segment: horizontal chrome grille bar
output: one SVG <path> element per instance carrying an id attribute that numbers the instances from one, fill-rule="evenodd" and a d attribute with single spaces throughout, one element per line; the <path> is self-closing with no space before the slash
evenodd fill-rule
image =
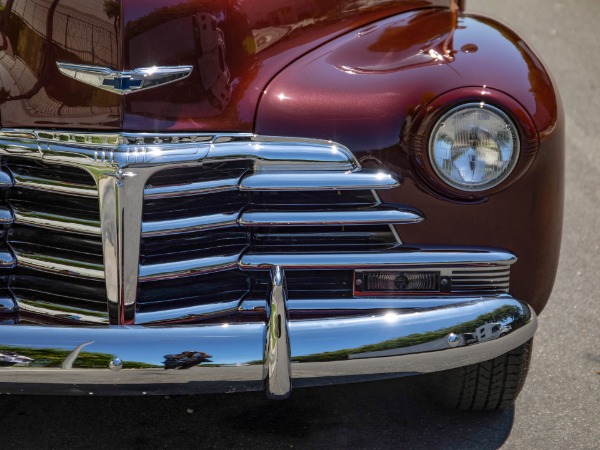
<path id="1" fill-rule="evenodd" d="M 12 268 L 16 264 L 16 260 L 12 253 L 5 249 L 0 249 L 0 268 L 4 269 L 5 268 Z"/>
<path id="2" fill-rule="evenodd" d="M 5 188 L 12 187 L 14 183 L 12 178 L 10 174 L 4 171 L 0 170 L 0 188 Z"/>
<path id="3" fill-rule="evenodd" d="M 510 283 L 498 283 L 500 284 L 492 283 L 487 284 L 473 285 L 459 285 L 461 286 L 453 285 L 452 292 L 456 292 L 471 291 L 484 289 L 488 290 L 493 288 L 500 289 L 508 289 Z"/>
<path id="4" fill-rule="evenodd" d="M 400 268 L 407 266 L 445 267 L 454 265 L 485 264 L 492 270 L 499 265 L 508 265 L 516 262 L 516 257 L 512 254 L 494 250 L 484 251 L 427 251 L 388 251 L 384 252 L 328 253 L 313 254 L 301 253 L 275 254 L 251 253 L 201 258 L 165 263 L 140 266 L 140 281 L 151 281 L 184 277 L 207 273 L 215 272 L 238 267 L 243 270 L 264 270 L 276 264 L 289 269 L 338 269 L 359 270 Z"/>
<path id="5" fill-rule="evenodd" d="M 299 170 L 315 170 L 320 171 L 333 170 L 352 170 L 358 166 L 351 152 L 343 146 L 330 142 L 306 139 L 291 140 L 284 138 L 261 137 L 256 136 L 254 141 L 235 141 L 213 145 L 208 154 L 208 160 L 254 159 L 257 168 L 267 169 L 274 166 L 278 170 L 286 169 L 295 171 Z"/>
<path id="6" fill-rule="evenodd" d="M 186 196 L 208 193 L 223 192 L 231 190 L 237 190 L 239 180 L 236 178 L 231 179 L 223 179 L 219 180 L 198 182 L 185 184 L 176 184 L 167 186 L 153 187 L 146 187 L 144 191 L 144 197 L 147 199 L 153 199 Z"/>
<path id="7" fill-rule="evenodd" d="M 47 229 L 51 229 L 93 235 L 101 235 L 100 222 L 96 221 L 77 218 L 36 211 L 32 211 L 22 208 L 14 208 L 15 214 L 15 223 L 26 225 L 30 225 Z"/>
<path id="8" fill-rule="evenodd" d="M 73 260 L 65 258 L 56 257 L 30 253 L 19 251 L 15 251 L 17 263 L 20 267 L 26 267 L 41 270 L 52 273 L 62 274 L 94 279 L 104 279 L 104 268 L 102 265 Z"/>
<path id="9" fill-rule="evenodd" d="M 508 282 L 509 278 L 508 274 L 502 277 L 497 277 L 493 274 L 489 274 L 488 276 L 482 275 L 477 278 L 469 278 L 465 279 L 460 277 L 453 276 L 453 281 L 456 285 L 458 283 L 463 284 L 478 283 L 483 281 L 488 282 L 486 281 L 490 280 L 497 283 Z"/>
<path id="10" fill-rule="evenodd" d="M 0 207 L 0 225 L 9 225 L 13 223 L 15 218 L 10 208 L 4 207 Z"/>
<path id="11" fill-rule="evenodd" d="M 140 281 L 151 281 L 184 277 L 200 274 L 215 272 L 237 267 L 240 254 L 235 255 L 221 256 L 203 258 L 165 263 L 140 266 L 139 275 Z"/>
<path id="12" fill-rule="evenodd" d="M 305 225 L 324 226 L 355 225 L 380 225 L 417 223 L 423 220 L 422 216 L 414 212 L 382 207 L 362 210 L 334 211 L 262 211 L 252 210 L 244 212 L 238 218 L 238 213 L 218 214 L 188 218 L 149 222 L 143 222 L 142 227 L 142 237 L 147 237 L 214 229 L 239 225 L 246 227 L 287 226 L 301 226 Z"/>
<path id="13" fill-rule="evenodd" d="M 288 311 L 293 312 L 320 311 L 326 312 L 329 311 L 346 312 L 372 310 L 386 310 L 398 308 L 411 309 L 424 309 L 450 305 L 480 300 L 482 297 L 478 295 L 456 297 L 450 296 L 402 296 L 400 294 L 394 297 L 377 297 L 343 298 L 322 299 L 318 298 L 302 299 L 288 299 L 287 303 Z M 266 300 L 243 300 L 239 306 L 239 311 L 247 313 L 259 313 L 264 312 L 267 305 Z"/>
<path id="14" fill-rule="evenodd" d="M 389 173 L 362 170 L 355 172 L 307 172 L 297 171 L 292 174 L 284 172 L 262 172 L 247 176 L 240 181 L 239 189 L 243 191 L 297 191 L 350 190 L 389 189 L 400 186 L 400 181 Z"/>
<path id="15" fill-rule="evenodd" d="M 487 251 L 431 250 L 419 251 L 374 252 L 364 253 L 326 253 L 310 254 L 306 253 L 266 254 L 249 253 L 243 256 L 240 262 L 240 267 L 247 270 L 264 269 L 274 266 L 279 266 L 292 269 L 351 269 L 355 268 L 368 269 L 398 267 L 409 265 L 438 265 L 442 266 L 455 265 L 483 264 L 496 265 L 508 265 L 516 262 L 516 256 L 507 252 L 496 251 L 492 250 Z"/>
<path id="16" fill-rule="evenodd" d="M 188 218 L 149 222 L 142 223 L 142 236 L 146 237 L 205 230 L 237 225 L 238 217 L 238 212 L 229 214 L 218 214 Z"/>
<path id="17" fill-rule="evenodd" d="M 379 225 L 396 224 L 417 223 L 423 220 L 423 217 L 413 212 L 387 208 L 375 208 L 363 210 L 337 211 L 258 211 L 252 210 L 244 212 L 239 220 L 240 225 L 257 227 L 264 226 L 282 226 L 289 225 L 293 226 L 308 225 Z"/>
<path id="18" fill-rule="evenodd" d="M 51 192 L 55 192 L 72 195 L 98 198 L 98 194 L 97 189 L 93 187 L 74 183 L 60 182 L 38 177 L 14 174 L 15 186 L 18 187 Z"/>
<path id="19" fill-rule="evenodd" d="M 311 139 L 261 136 L 245 133 L 218 133 L 88 133 L 77 131 L 60 131 L 3 129 L 0 133 L 0 154 L 42 159 L 49 162 L 108 166 L 117 165 L 122 168 L 135 165 L 168 165 L 172 167 L 196 164 L 200 161 L 223 161 L 237 159 L 253 160 L 255 167 L 268 170 L 272 165 L 280 169 L 325 170 L 353 170 L 360 166 L 351 152 L 343 146 L 329 141 Z"/>
<path id="20" fill-rule="evenodd" d="M 53 319 L 57 319 L 63 321 L 72 321 L 78 324 L 88 323 L 103 324 L 108 324 L 108 315 L 105 313 L 100 313 L 80 308 L 69 307 L 64 305 L 56 305 L 31 299 L 17 295 L 15 297 L 19 305 L 19 312 L 24 313 L 36 314 Z"/>
<path id="21" fill-rule="evenodd" d="M 225 314 L 234 314 L 238 309 L 239 303 L 238 299 L 233 301 L 215 303 L 203 305 L 199 305 L 187 308 L 177 308 L 164 311 L 150 312 L 138 312 L 136 315 L 136 323 L 141 324 L 162 323 L 170 321 L 186 321 L 197 320 L 211 316 Z"/>

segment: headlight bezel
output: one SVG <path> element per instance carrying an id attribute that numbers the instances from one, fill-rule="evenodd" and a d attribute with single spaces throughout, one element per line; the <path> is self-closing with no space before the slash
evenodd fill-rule
<path id="1" fill-rule="evenodd" d="M 481 102 L 467 102 L 456 105 L 446 110 L 434 124 L 429 135 L 427 149 L 430 164 L 437 175 L 442 181 L 451 187 L 469 193 L 477 193 L 487 191 L 499 185 L 508 178 L 516 166 L 518 162 L 521 152 L 521 140 L 519 134 L 519 130 L 514 120 L 504 111 L 500 108 L 487 102 L 479 101 Z M 462 183 L 455 180 L 445 173 L 441 167 L 436 163 L 435 146 L 436 135 L 448 120 L 466 110 L 484 110 L 493 114 L 504 122 L 510 130 L 511 136 L 513 140 L 509 162 L 500 174 L 495 178 L 483 183 Z"/>
<path id="2" fill-rule="evenodd" d="M 407 153 L 414 169 L 415 182 L 423 189 L 436 197 L 465 203 L 480 202 L 506 189 L 526 173 L 536 156 L 539 146 L 539 138 L 537 129 L 532 118 L 523 105 L 512 97 L 502 92 L 485 86 L 481 87 L 465 87 L 449 91 L 431 99 L 416 108 L 413 115 L 409 117 L 401 134 L 401 144 Z M 516 128 L 520 144 L 518 157 L 511 172 L 498 184 L 479 191 L 468 191 L 457 188 L 445 182 L 436 171 L 429 155 L 429 143 L 434 127 L 445 114 L 455 108 L 465 104 L 482 102 L 498 109 L 508 116 Z"/>

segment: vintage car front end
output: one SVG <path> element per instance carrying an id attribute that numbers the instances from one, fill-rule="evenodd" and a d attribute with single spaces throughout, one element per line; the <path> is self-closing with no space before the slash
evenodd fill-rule
<path id="1" fill-rule="evenodd" d="M 525 378 L 531 340 L 553 284 L 558 258 L 562 221 L 564 128 L 559 99 L 541 63 L 517 35 L 490 19 L 463 14 L 455 1 L 291 2 L 276 6 L 268 2 L 96 2 L 2 1 L 0 68 L 2 129 L 0 133 L 3 245 L 1 250 L 0 353 L 0 393 L 121 394 L 227 392 L 264 389 L 270 398 L 285 398 L 296 387 L 430 373 L 450 381 L 450 405 L 466 409 L 494 409 L 512 404 Z M 474 369 L 502 364 L 500 395 L 482 385 L 469 394 L 454 392 Z"/>

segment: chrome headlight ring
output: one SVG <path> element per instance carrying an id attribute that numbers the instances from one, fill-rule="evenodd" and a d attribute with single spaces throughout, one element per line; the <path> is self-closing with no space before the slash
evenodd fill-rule
<path id="1" fill-rule="evenodd" d="M 484 102 L 472 102 L 456 106 L 445 113 L 435 124 L 429 137 L 428 152 L 431 165 L 438 177 L 449 186 L 467 192 L 478 192 L 487 190 L 499 185 L 509 176 L 515 167 L 519 158 L 521 146 L 518 129 L 513 121 L 503 110 Z"/>

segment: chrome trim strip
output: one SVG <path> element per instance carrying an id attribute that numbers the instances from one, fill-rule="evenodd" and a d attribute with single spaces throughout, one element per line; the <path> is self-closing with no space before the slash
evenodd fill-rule
<path id="1" fill-rule="evenodd" d="M 249 210 L 244 212 L 238 221 L 241 225 L 249 227 L 271 226 L 330 225 L 387 225 L 392 223 L 401 224 L 417 223 L 423 220 L 423 217 L 411 211 L 405 211 L 383 207 L 361 210 L 335 211 L 267 211 Z"/>
<path id="2" fill-rule="evenodd" d="M 160 323 L 163 324 L 166 322 L 173 321 L 183 322 L 204 319 L 211 316 L 218 315 L 232 314 L 236 312 L 239 306 L 239 300 L 232 300 L 234 301 L 207 304 L 188 307 L 157 311 L 158 312 L 136 312 L 136 325 L 147 325 Z"/>
<path id="3" fill-rule="evenodd" d="M 494 287 L 501 288 L 509 288 L 509 281 L 503 282 L 498 282 L 494 280 L 490 280 L 489 282 L 483 282 L 475 284 L 464 284 L 461 282 L 457 282 L 453 280 L 453 287 L 456 287 L 458 284 L 458 287 L 467 290 L 467 289 L 484 288 Z"/>
<path id="4" fill-rule="evenodd" d="M 15 299 L 18 303 L 19 313 L 30 313 L 42 315 L 52 319 L 69 320 L 81 326 L 81 324 L 109 324 L 108 315 L 106 312 L 102 313 L 79 308 L 70 307 L 63 305 L 58 305 L 47 302 L 31 299 L 17 295 Z"/>
<path id="5" fill-rule="evenodd" d="M 265 211 L 251 210 L 244 212 L 238 217 L 239 213 L 219 214 L 161 221 L 149 222 L 142 222 L 142 237 L 148 237 L 214 229 L 239 225 L 247 227 L 286 226 L 312 225 L 319 226 L 352 225 L 387 225 L 391 223 L 405 224 L 421 222 L 423 217 L 410 211 L 405 211 L 388 208 L 374 208 L 369 210 L 329 211 Z"/>
<path id="6" fill-rule="evenodd" d="M 34 226 L 46 229 L 51 229 L 97 236 L 101 234 L 99 221 L 89 220 L 36 211 L 31 211 L 27 209 L 15 207 L 13 205 L 15 223 Z"/>
<path id="7" fill-rule="evenodd" d="M 227 214 L 217 214 L 187 218 L 142 223 L 142 233 L 143 237 L 166 235 L 212 229 L 231 226 L 237 226 L 238 222 L 238 212 Z"/>
<path id="8" fill-rule="evenodd" d="M 269 313 L 269 320 L 267 326 L 263 376 L 266 394 L 269 399 L 286 399 L 291 395 L 292 385 L 291 379 L 290 348 L 288 325 L 288 316 L 286 307 L 287 297 L 284 271 L 279 267 L 274 267 L 271 271 L 271 285 Z"/>
<path id="9" fill-rule="evenodd" d="M 468 275 L 466 276 L 457 271 L 453 271 L 453 278 L 455 281 L 466 282 L 475 282 L 477 281 L 493 279 L 497 281 L 508 279 L 510 275 L 510 268 L 505 268 L 507 269 L 501 272 L 491 271 L 481 271 L 476 274 Z"/>
<path id="10" fill-rule="evenodd" d="M 104 280 L 105 276 L 104 267 L 101 265 L 72 260 L 67 258 L 55 257 L 39 254 L 30 253 L 14 250 L 16 261 L 19 266 L 31 268 L 59 274 L 65 274 L 78 277 L 85 278 Z"/>
<path id="11" fill-rule="evenodd" d="M 296 300 L 288 299 L 286 305 L 289 313 L 311 311 L 328 313 L 332 311 L 354 313 L 363 311 L 405 309 L 426 309 L 446 306 L 481 300 L 485 297 L 478 295 L 470 295 L 466 294 L 462 296 L 406 296 L 341 298 L 323 299 L 316 298 Z M 256 313 L 265 312 L 267 305 L 267 300 L 251 299 L 253 300 L 243 300 L 239 305 L 238 310 L 243 313 Z M 506 293 L 493 296 L 486 295 L 485 298 L 505 298 Z"/>
<path id="12" fill-rule="evenodd" d="M 14 267 L 16 263 L 16 259 L 15 258 L 11 252 L 5 248 L 0 248 L 0 268 L 12 268 Z"/>
<path id="13" fill-rule="evenodd" d="M 139 273 L 139 277 L 140 281 L 152 281 L 170 279 L 190 276 L 199 274 L 215 272 L 237 267 L 240 254 L 229 255 L 201 258 L 196 259 L 140 266 Z"/>
<path id="14" fill-rule="evenodd" d="M 214 160 L 226 160 L 249 159 L 255 161 L 255 169 L 286 171 L 303 171 L 354 170 L 360 166 L 351 152 L 345 147 L 334 142 L 311 139 L 292 139 L 272 137 L 255 136 L 252 141 L 235 141 L 214 145 L 209 152 L 208 158 Z"/>
<path id="15" fill-rule="evenodd" d="M 278 266 L 291 269 L 351 269 L 355 270 L 392 269 L 408 266 L 445 267 L 453 265 L 486 264 L 492 271 L 499 265 L 510 265 L 516 261 L 516 257 L 510 253 L 492 249 L 475 251 L 447 250 L 425 248 L 409 251 L 399 248 L 394 251 L 387 251 L 356 253 L 295 253 L 291 250 L 286 254 L 252 253 L 227 255 L 140 266 L 140 281 L 149 281 L 176 278 L 219 271 L 238 267 L 243 270 L 263 270 Z"/>
<path id="16" fill-rule="evenodd" d="M 431 248 L 424 247 L 414 251 L 407 251 L 401 248 L 396 251 L 360 253 L 318 253 L 312 254 L 291 252 L 283 254 L 250 253 L 243 255 L 240 261 L 240 268 L 248 270 L 264 269 L 279 265 L 283 268 L 304 269 L 388 269 L 396 266 L 400 267 L 406 265 L 436 265 L 443 266 L 463 264 L 489 264 L 492 269 L 499 265 L 510 265 L 517 261 L 517 257 L 510 253 L 491 249 L 478 251 L 466 250 L 438 250 Z"/>
<path id="17" fill-rule="evenodd" d="M 12 187 L 14 183 L 10 173 L 0 170 L 0 188 L 7 188 Z"/>
<path id="18" fill-rule="evenodd" d="M 244 191 L 309 191 L 332 190 L 354 190 L 389 189 L 398 187 L 401 183 L 397 178 L 390 174 L 381 171 L 377 172 L 363 170 L 355 172 L 295 172 L 292 176 L 285 172 L 259 172 L 242 178 L 239 184 L 239 190 Z"/>
<path id="19" fill-rule="evenodd" d="M 394 225 L 390 224 L 389 228 L 397 243 L 397 244 L 401 245 L 403 243 Z M 371 191 L 371 192 L 376 201 L 378 205 L 382 204 L 382 202 L 379 194 L 376 189 Z"/>
<path id="20" fill-rule="evenodd" d="M 13 223 L 15 219 L 13 213 L 11 209 L 7 207 L 0 207 L 0 225 L 9 225 Z"/>
<path id="21" fill-rule="evenodd" d="M 17 313 L 18 307 L 15 299 L 12 298 L 12 296 L 6 294 L 4 295 L 0 295 L 0 313 L 7 314 L 12 314 Z"/>
<path id="22" fill-rule="evenodd" d="M 229 323 L 231 324 L 163 327 L 123 326 L 99 327 L 47 327 L 20 325 L 1 325 L 2 350 L 16 353 L 20 362 L 8 367 L 0 367 L 0 388 L 3 393 L 68 394 L 110 393 L 115 394 L 163 394 L 179 392 L 185 387 L 185 392 L 226 392 L 261 389 L 267 326 L 263 323 Z M 444 370 L 490 360 L 513 349 L 526 342 L 533 336 L 537 326 L 537 317 L 530 307 L 509 296 L 503 296 L 414 311 L 398 309 L 351 318 L 289 321 L 290 356 L 294 387 L 400 376 Z M 472 332 L 485 317 L 494 317 L 493 322 L 502 322 L 509 330 L 507 334 L 467 345 L 462 334 Z M 58 369 L 81 344 L 87 344 L 72 361 L 71 369 Z M 458 344 L 454 347 L 447 341 L 450 334 L 458 335 Z M 117 376 L 113 370 L 122 369 Z M 164 370 L 178 368 L 189 370 Z"/>
<path id="23" fill-rule="evenodd" d="M 72 195 L 96 198 L 98 195 L 97 189 L 94 187 L 72 183 L 61 182 L 27 175 L 15 174 L 14 177 L 15 182 L 14 185 L 18 187 L 44 191 L 63 193 L 65 194 Z"/>
<path id="24" fill-rule="evenodd" d="M 57 67 L 62 74 L 81 82 L 116 94 L 123 95 L 140 90 L 144 90 L 181 80 L 189 76 L 194 66 L 170 66 L 137 68 L 129 71 L 118 71 L 105 67 L 77 64 L 66 62 L 56 62 Z"/>
<path id="25" fill-rule="evenodd" d="M 238 182 L 237 178 L 231 179 L 223 179 L 211 181 L 190 183 L 186 184 L 177 184 L 166 186 L 152 187 L 146 186 L 144 193 L 144 197 L 147 199 L 155 199 L 184 196 L 190 196 L 198 194 L 212 193 L 229 191 L 233 190 L 237 190 Z"/>
<path id="26" fill-rule="evenodd" d="M 243 159 L 254 162 L 255 170 L 302 171 L 350 171 L 360 168 L 360 164 L 347 148 L 339 144 L 324 140 L 253 135 L 249 133 L 221 133 L 217 134 L 201 133 L 88 133 L 76 131 L 22 130 L 14 129 L 1 129 L 0 134 L 0 155 L 19 155 L 35 158 L 42 158 L 47 161 L 80 166 L 116 167 L 122 169 L 139 165 L 167 165 L 171 168 L 195 165 L 203 161 L 222 161 Z"/>

